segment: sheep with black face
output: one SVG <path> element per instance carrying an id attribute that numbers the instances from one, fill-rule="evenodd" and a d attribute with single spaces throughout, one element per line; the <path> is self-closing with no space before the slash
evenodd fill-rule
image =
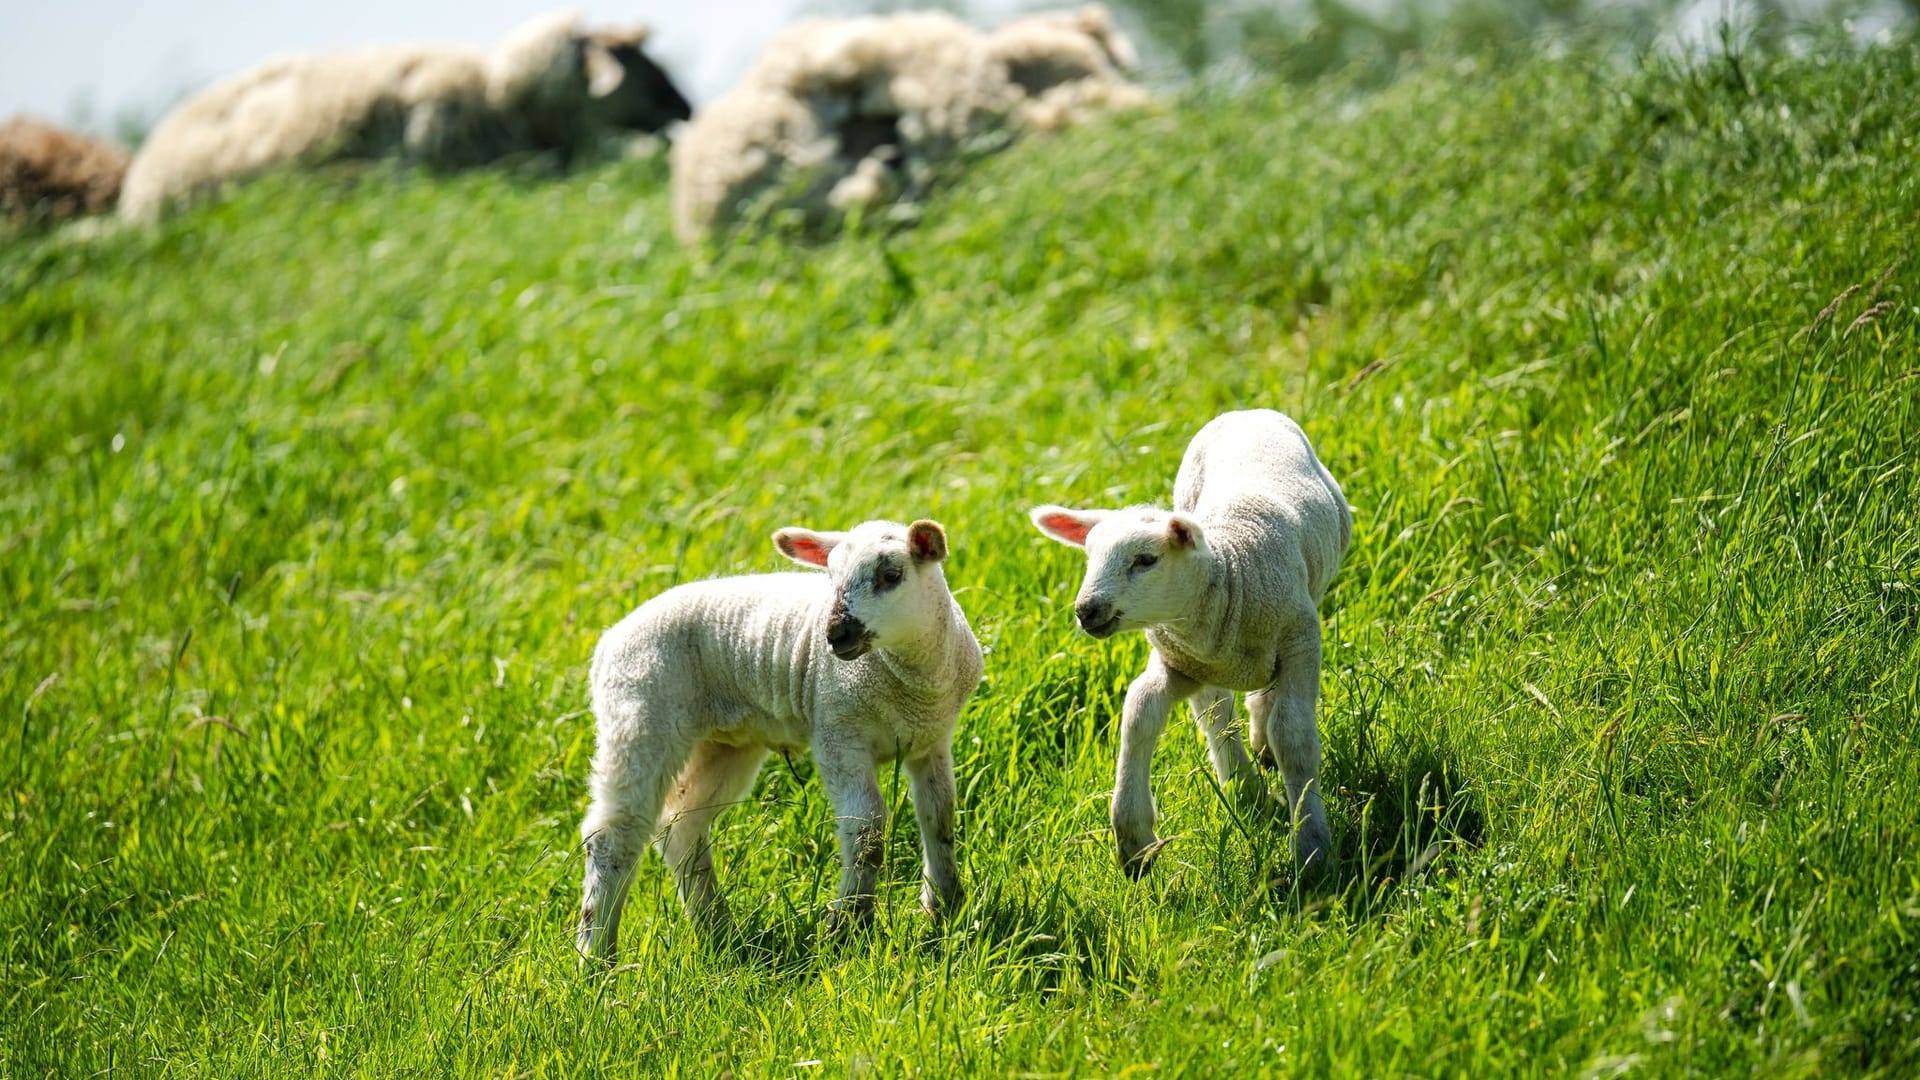
<path id="1" fill-rule="evenodd" d="M 811 750 L 837 819 L 842 875 L 830 921 L 846 924 L 870 919 L 881 861 L 886 809 L 876 778 L 878 766 L 900 760 L 909 779 L 923 850 L 922 904 L 933 915 L 950 911 L 962 897 L 954 853 L 952 736 L 960 711 L 982 676 L 982 652 L 944 578 L 947 538 L 939 524 L 923 520 L 908 525 L 874 520 L 842 533 L 786 528 L 773 535 L 775 546 L 792 560 L 827 572 L 738 576 L 680 585 L 645 603 L 602 636 L 593 658 L 589 682 L 598 738 L 590 785 L 592 801 L 582 826 L 587 866 L 577 942 L 584 956 L 611 964 L 616 953 L 618 925 L 635 866 L 653 841 L 673 873 L 685 909 L 708 931 L 724 931 L 728 921 L 710 851 L 711 826 L 721 809 L 745 797 L 768 753 Z"/>
<path id="2" fill-rule="evenodd" d="M 559 11 L 530 20 L 490 49 L 445 45 L 383 45 L 278 57 L 206 88 L 175 108 L 152 132 L 128 167 L 118 206 L 123 219 L 157 220 L 167 208 L 249 180 L 271 169 L 339 160 L 396 156 L 438 168 L 473 167 L 514 153 L 548 151 L 566 159 L 603 137 L 627 131 L 655 132 L 690 115 L 691 107 L 657 64 L 641 50 L 645 28 L 586 29 L 575 12 Z"/>

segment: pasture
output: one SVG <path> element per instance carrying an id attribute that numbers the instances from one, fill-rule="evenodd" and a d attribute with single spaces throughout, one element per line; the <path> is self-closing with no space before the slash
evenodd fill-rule
<path id="1" fill-rule="evenodd" d="M 1340 82 L 1186 95 L 1164 109 L 1022 144 L 970 171 L 908 231 L 869 223 L 834 241 L 778 236 L 682 251 L 671 242 L 663 161 L 436 176 L 387 168 L 272 179 L 147 231 L 0 240 L 0 1075 L 491 1076 L 1911 1075 L 1920 1065 L 1920 259 L 1920 48 L 1901 46 L 1619 65 L 1590 57 L 1435 59 L 1376 89 Z M 593 734 L 584 669 L 599 632 L 673 582 L 781 567 L 770 532 L 924 515 L 949 529 L 948 577 L 989 655 L 955 743 L 965 910 L 941 928 L 917 911 L 918 856 L 904 778 L 882 778 L 894 815 L 876 926 L 844 941 L 819 933 L 837 875 L 829 810 L 807 759 L 775 760 L 715 832 L 719 869 L 744 932 L 726 949 L 699 943 L 657 858 L 641 867 L 615 978 L 582 978 L 571 946 L 581 878 L 577 831 Z M 1028 506 L 1165 502 L 1184 442 L 1215 412 L 1256 404 L 1299 419 L 1356 509 L 1353 548 L 1328 597 L 1321 726 L 1339 876 L 1325 889 L 1296 886 L 1279 830 L 1241 818 L 1215 788 L 1184 710 L 1155 762 L 1164 852 L 1137 885 L 1115 866 L 1106 814 L 1121 697 L 1147 652 L 1138 634 L 1096 643 L 1071 618 L 1083 561 L 1027 524 Z"/>

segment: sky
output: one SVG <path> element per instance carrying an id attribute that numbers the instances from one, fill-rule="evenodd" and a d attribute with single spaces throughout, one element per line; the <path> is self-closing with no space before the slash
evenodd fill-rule
<path id="1" fill-rule="evenodd" d="M 62 123 L 77 121 L 83 102 L 91 102 L 86 128 L 111 132 L 113 118 L 125 110 L 151 116 L 185 92 L 281 53 L 322 50 L 379 42 L 459 42 L 486 45 L 529 17 L 560 6 L 582 10 L 591 25 L 649 24 L 654 30 L 647 50 L 670 71 L 683 92 L 697 104 L 718 96 L 743 72 L 767 37 L 797 16 L 823 7 L 801 0 L 480 0 L 0 0 L 0 120 L 19 112 Z"/>

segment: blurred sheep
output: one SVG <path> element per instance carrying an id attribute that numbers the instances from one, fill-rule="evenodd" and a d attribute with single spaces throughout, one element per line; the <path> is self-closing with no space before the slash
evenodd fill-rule
<path id="1" fill-rule="evenodd" d="M 600 132 L 623 129 L 655 132 L 690 115 L 690 107 L 663 71 L 640 51 L 644 29 L 584 32 L 572 12 L 555 12 L 525 23 L 490 51 L 442 46 L 382 46 L 277 59 L 215 85 L 168 114 L 135 156 L 120 203 L 122 217 L 153 221 L 169 204 L 287 163 L 399 155 L 438 167 L 472 166 L 520 151 L 551 150 L 568 157 Z"/>
<path id="2" fill-rule="evenodd" d="M 765 202 L 795 208 L 804 220 L 819 223 L 850 211 L 919 200 L 946 163 L 1003 145 L 1021 128 L 1051 129 L 1083 121 L 1099 111 L 1143 103 L 1146 95 L 1123 78 L 1135 55 L 1104 7 L 1092 4 L 1074 12 L 1021 17 L 985 35 L 946 15 L 928 12 L 803 21 L 775 36 L 740 85 L 699 113 L 681 133 L 673 149 L 673 204 L 676 233 L 687 243 L 738 220 Z"/>
<path id="3" fill-rule="evenodd" d="M 115 146 L 25 117 L 17 117 L 0 126 L 0 218 L 18 223 L 49 224 L 112 208 L 119 194 L 128 165 L 127 155 Z"/>
<path id="4" fill-rule="evenodd" d="M 1017 112 L 1024 127 L 1049 131 L 1085 122 L 1102 112 L 1144 105 L 1149 99 L 1146 92 L 1126 79 L 1138 67 L 1138 55 L 1103 5 L 1091 4 L 1072 11 L 1028 15 L 1012 19 L 989 34 L 985 45 L 991 55 L 1006 68 L 1009 78 L 1023 96 Z"/>

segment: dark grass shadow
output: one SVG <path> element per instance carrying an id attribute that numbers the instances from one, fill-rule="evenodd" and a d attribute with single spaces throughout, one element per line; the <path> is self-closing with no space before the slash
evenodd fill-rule
<path id="1" fill-rule="evenodd" d="M 870 925 L 834 928 L 823 913 L 798 909 L 776 895 L 748 910 L 735 910 L 731 928 L 700 933 L 687 926 L 703 953 L 751 969 L 768 980 L 802 982 L 815 976 L 819 969 L 876 948 L 890 953 L 994 967 L 1013 978 L 1022 990 L 1042 991 L 1060 988 L 1077 975 L 1080 979 L 1112 979 L 1117 974 L 1124 979 L 1133 971 L 1127 949 L 1119 948 L 1110 916 L 1059 879 L 1045 885 L 984 881 L 956 912 L 937 923 L 912 903 L 886 903 Z"/>
<path id="2" fill-rule="evenodd" d="M 1345 898 L 1351 911 L 1365 918 L 1378 914 L 1400 885 L 1449 869 L 1448 863 L 1481 846 L 1485 836 L 1485 819 L 1476 793 L 1451 755 L 1435 747 L 1419 746 L 1389 758 L 1369 754 L 1335 791 L 1340 811 L 1335 822 L 1336 844 L 1342 856 L 1327 888 Z"/>
<path id="3" fill-rule="evenodd" d="M 1190 854 L 1181 859 L 1189 872 L 1201 873 L 1215 902 L 1237 911 L 1243 917 L 1308 915 L 1337 906 L 1353 917 L 1370 918 L 1380 913 L 1402 885 L 1448 869 L 1452 861 L 1482 845 L 1486 825 L 1475 794 L 1453 757 L 1434 747 L 1414 747 L 1395 755 L 1368 755 L 1342 768 L 1328 768 L 1321 775 L 1332 786 L 1325 796 L 1335 855 L 1330 867 L 1295 866 L 1291 845 L 1291 829 L 1277 772 L 1269 773 L 1274 798 L 1259 801 L 1214 787 L 1225 818 L 1210 832 L 1171 837 Z M 1154 873 L 1173 869 L 1163 864 Z"/>

